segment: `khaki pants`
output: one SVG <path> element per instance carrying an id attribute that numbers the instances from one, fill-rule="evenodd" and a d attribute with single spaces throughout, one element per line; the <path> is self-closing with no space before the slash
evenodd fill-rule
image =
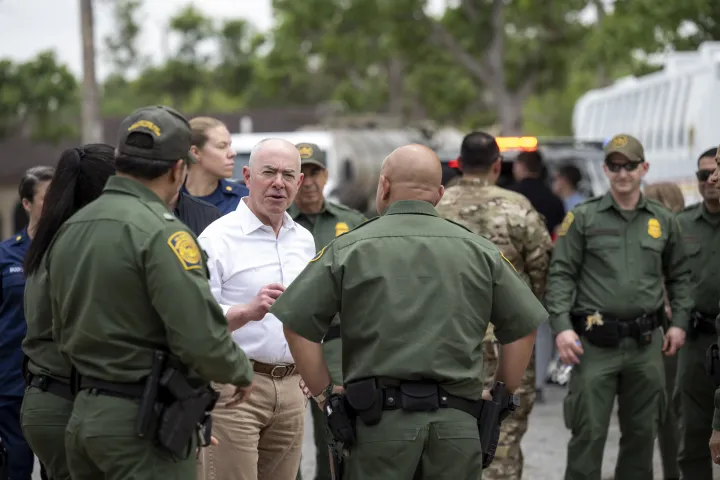
<path id="1" fill-rule="evenodd" d="M 213 434 L 220 445 L 205 448 L 201 451 L 197 479 L 202 480 L 294 480 L 299 469 L 304 425 L 306 400 L 299 386 L 300 376 L 296 374 L 283 378 L 276 378 L 256 373 L 254 377 L 255 387 L 246 402 L 230 408 L 224 407 L 236 388 L 230 385 L 212 385 L 221 394 L 213 413 Z"/>

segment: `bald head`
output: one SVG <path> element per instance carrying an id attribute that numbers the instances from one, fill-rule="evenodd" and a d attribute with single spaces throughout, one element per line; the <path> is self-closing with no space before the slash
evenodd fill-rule
<path id="1" fill-rule="evenodd" d="M 298 149 L 292 143 L 280 138 L 269 138 L 261 141 L 252 148 L 249 159 L 249 165 L 251 169 L 255 169 L 263 164 L 266 159 L 277 156 L 281 156 L 291 160 L 297 160 L 297 166 L 296 170 L 300 172 L 300 163 L 301 159 Z"/>
<path id="2" fill-rule="evenodd" d="M 442 184 L 442 166 L 437 154 L 431 149 L 423 145 L 411 144 L 396 149 L 385 159 L 382 165 L 377 198 L 379 213 L 392 203 L 401 200 L 415 200 L 426 201 L 434 205 L 438 203 L 444 192 Z"/>

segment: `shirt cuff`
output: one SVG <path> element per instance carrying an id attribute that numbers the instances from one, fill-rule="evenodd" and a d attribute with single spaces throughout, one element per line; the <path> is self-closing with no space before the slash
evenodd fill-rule
<path id="1" fill-rule="evenodd" d="M 689 327 L 689 314 L 676 314 L 676 310 L 672 310 L 673 313 L 672 318 L 669 324 L 672 327 L 677 327 L 687 332 Z"/>
<path id="2" fill-rule="evenodd" d="M 554 335 L 566 330 L 574 330 L 571 322 L 569 313 L 562 313 L 564 314 L 552 315 L 550 318 L 550 325 Z"/>

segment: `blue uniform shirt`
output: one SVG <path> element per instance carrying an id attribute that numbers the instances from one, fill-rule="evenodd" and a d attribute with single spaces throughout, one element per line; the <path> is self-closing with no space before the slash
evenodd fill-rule
<path id="1" fill-rule="evenodd" d="M 210 196 L 194 197 L 217 207 L 222 215 L 235 211 L 237 208 L 241 198 L 248 195 L 249 191 L 246 186 L 223 179 L 221 179 L 217 188 Z M 186 194 L 190 195 L 184 184 L 181 189 Z"/>
<path id="2" fill-rule="evenodd" d="M 30 244 L 27 230 L 25 229 L 0 244 L 0 397 L 22 397 L 24 393 L 24 380 L 22 374 L 23 353 L 21 345 L 26 333 L 26 322 L 24 314 L 24 298 L 25 278 L 23 263 Z"/>

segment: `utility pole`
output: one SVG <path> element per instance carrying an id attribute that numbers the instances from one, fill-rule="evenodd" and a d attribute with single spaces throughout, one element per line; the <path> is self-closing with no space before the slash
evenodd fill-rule
<path id="1" fill-rule="evenodd" d="M 95 143 L 102 143 L 104 139 L 102 119 L 100 115 L 100 96 L 95 71 L 94 17 L 92 0 L 80 0 L 81 32 L 83 52 L 83 75 L 82 98 L 82 133 L 81 138 L 82 144 Z"/>

